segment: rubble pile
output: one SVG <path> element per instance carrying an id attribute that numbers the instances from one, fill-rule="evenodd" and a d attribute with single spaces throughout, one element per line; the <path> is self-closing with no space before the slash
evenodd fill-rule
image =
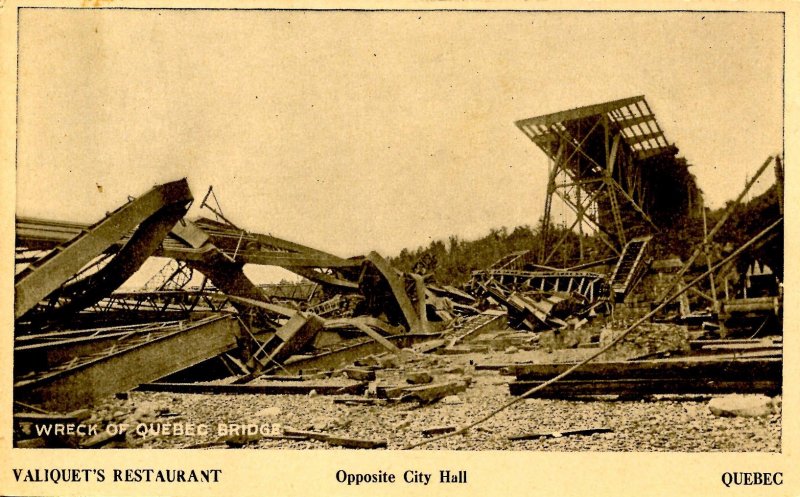
<path id="1" fill-rule="evenodd" d="M 737 391 L 764 392 L 767 402 L 748 400 L 741 406 L 722 396 L 708 405 L 713 415 L 778 419 L 780 342 L 690 340 L 689 327 L 669 322 L 644 322 L 629 330 L 627 326 L 647 309 L 632 291 L 638 280 L 648 282 L 647 238 L 633 240 L 608 273 L 536 266 L 527 252 L 513 254 L 474 274 L 463 288 L 438 284 L 432 276 L 433 260 L 424 259 L 414 267 L 424 274 L 400 272 L 375 252 L 357 259 L 343 259 L 263 235 L 249 234 L 229 224 L 200 219 L 170 233 L 175 238 L 163 244 L 174 256 L 178 240 L 185 251 L 200 250 L 202 262 L 183 256 L 160 272 L 161 282 L 147 282 L 153 290 L 104 296 L 95 312 L 70 322 L 58 306 L 54 312 L 76 331 L 47 331 L 57 325 L 44 303 L 34 306 L 19 319 L 16 402 L 29 411 L 15 413 L 15 443 L 21 447 L 117 448 L 122 447 L 333 447 L 363 449 L 400 448 L 416 441 L 446 436 L 509 395 L 522 395 L 625 334 L 597 363 L 546 389 L 524 403 L 561 413 L 565 401 L 545 399 L 600 398 L 638 399 L 660 395 L 714 395 Z M 502 413 L 483 426 L 431 447 L 514 448 L 528 447 L 624 450 L 630 444 L 620 430 L 635 433 L 642 421 L 623 413 L 620 421 L 599 423 L 568 417 L 561 424 L 520 422 L 524 407 L 511 417 Z M 250 262 L 266 258 L 311 260 L 330 269 L 294 269 L 309 280 L 260 287 L 251 283 L 238 266 L 229 264 L 238 257 Z M 130 317 L 131 310 L 148 304 L 148 312 L 179 320 L 117 327 L 99 325 Z M 654 441 L 648 450 L 724 448 L 705 444 L 690 436 L 683 446 L 678 436 Z M 87 432 L 49 433 L 45 427 L 64 421 L 91 428 Z M 776 448 L 774 432 L 753 427 L 764 451 Z M 215 284 L 186 289 L 192 270 L 204 272 Z M 679 367 L 665 358 L 695 360 Z M 52 379 L 70 378 L 70 391 Z M 731 353 L 747 355 L 750 359 L 727 360 Z M 742 371 L 749 371 L 749 385 L 741 381 Z M 561 438 L 572 438 L 576 443 L 552 442 Z M 103 373 L 103 383 L 89 379 Z"/>
<path id="2" fill-rule="evenodd" d="M 560 329 L 546 331 L 539 334 L 539 345 L 546 350 L 551 350 L 573 348 L 583 345 L 590 345 L 595 334 L 596 327 L 580 326 L 568 326 Z"/>
<path id="3" fill-rule="evenodd" d="M 97 444 L 93 448 L 135 448 L 278 449 L 340 449 L 366 445 L 396 449 L 420 440 L 429 440 L 445 431 L 459 427 L 494 410 L 508 400 L 508 386 L 498 372 L 475 367 L 508 358 L 503 351 L 462 355 L 431 355 L 431 359 L 377 370 L 377 386 L 408 386 L 406 375 L 421 366 L 433 377 L 432 384 L 468 376 L 472 378 L 469 388 L 429 404 L 380 398 L 367 392 L 362 395 L 285 395 L 180 394 L 161 392 L 131 392 L 127 399 L 111 399 L 91 410 L 101 429 L 111 423 L 133 421 L 139 411 L 143 425 L 137 432 L 136 425 L 123 436 Z M 668 396 L 644 401 L 548 399 L 540 398 L 528 399 L 465 434 L 431 443 L 423 448 L 458 450 L 614 451 L 751 451 L 778 452 L 781 446 L 780 397 L 768 397 L 770 410 L 755 417 L 720 417 L 712 411 L 709 396 Z M 80 447 L 85 437 L 59 441 L 49 438 L 27 439 L 26 445 Z M 195 429 L 190 435 L 176 435 L 168 431 L 179 425 Z M 531 433 L 562 434 L 534 439 L 513 439 Z M 535 351 L 525 358 L 542 360 L 550 355 Z M 595 433 L 569 435 L 579 429 L 606 429 Z M 249 425 L 253 434 L 231 432 L 235 429 L 246 430 Z M 561 351 L 578 357 L 579 350 Z M 346 379 L 341 375 L 332 379 L 339 381 Z"/>
<path id="4" fill-rule="evenodd" d="M 16 243 L 14 368 L 15 440 L 16 447 L 243 447 L 395 449 L 428 440 L 433 448 L 581 450 L 780 450 L 780 397 L 782 386 L 782 257 L 777 256 L 782 227 L 782 198 L 759 198 L 759 212 L 780 211 L 780 217 L 739 245 L 713 251 L 710 241 L 772 160 L 765 162 L 737 200 L 718 215 L 717 225 L 693 243 L 690 256 L 671 235 L 680 224 L 697 228 L 699 191 L 686 163 L 664 137 L 643 96 L 517 121 L 517 125 L 553 162 L 542 226 L 526 230 L 535 246 L 521 250 L 517 231 L 514 250 L 503 250 L 494 231 L 481 261 L 453 239 L 447 271 L 437 271 L 437 255 L 421 251 L 401 270 L 377 252 L 346 258 L 238 226 L 222 213 L 211 187 L 199 205 L 215 217 L 185 218 L 194 198 L 185 179 L 156 186 L 91 224 L 18 217 Z M 257 285 L 244 271 L 245 265 L 275 266 L 293 272 L 299 280 Z M 144 287 L 132 292 L 120 287 L 152 256 L 170 260 Z M 550 221 L 551 196 L 558 193 L 578 217 L 570 229 Z M 59 423 L 92 429 L 57 434 L 47 430 Z M 479 426 L 467 431 L 461 427 L 490 414 Z M 645 122 L 654 133 L 642 135 L 637 127 Z"/>
<path id="5" fill-rule="evenodd" d="M 643 323 L 623 338 L 608 351 L 604 357 L 605 360 L 625 360 L 639 358 L 675 355 L 681 355 L 690 352 L 688 327 L 666 323 Z M 611 343 L 619 334 L 621 328 L 606 327 L 601 331 L 598 344 L 603 347 Z"/>

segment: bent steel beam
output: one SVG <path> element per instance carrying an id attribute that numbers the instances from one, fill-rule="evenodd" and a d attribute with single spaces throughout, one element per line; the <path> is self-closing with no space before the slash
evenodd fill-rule
<path id="1" fill-rule="evenodd" d="M 203 261 L 206 252 L 214 246 L 230 258 L 245 263 L 285 267 L 295 272 L 310 272 L 315 268 L 359 268 L 363 258 L 344 259 L 315 249 L 267 235 L 241 232 L 202 217 L 195 222 L 185 219 L 175 225 L 170 234 L 177 240 L 167 238 L 154 255 L 184 261 Z M 76 237 L 89 228 L 89 225 L 34 218 L 17 217 L 16 222 L 17 247 L 29 250 L 49 250 Z M 126 239 L 122 238 L 115 245 L 125 244 Z M 319 279 L 324 279 L 326 275 L 321 275 Z"/>
<path id="2" fill-rule="evenodd" d="M 15 277 L 15 319 L 22 316 L 44 298 L 65 283 L 85 265 L 101 254 L 140 224 L 144 232 L 137 231 L 132 238 L 139 240 L 147 239 L 146 231 L 152 228 L 151 224 L 143 222 L 163 209 L 170 207 L 167 217 L 179 219 L 171 209 L 181 211 L 193 199 L 186 179 L 157 186 L 145 194 L 120 207 L 97 223 L 81 231 L 77 236 L 66 243 L 56 247 L 44 257 L 34 262 Z M 116 269 L 123 267 L 129 265 L 119 262 Z"/>
<path id="3" fill-rule="evenodd" d="M 344 259 L 329 253 L 269 235 L 248 232 L 207 218 L 199 218 L 193 222 L 198 227 L 208 234 L 212 243 L 222 250 L 230 255 L 248 254 L 255 260 L 251 263 L 259 264 L 259 255 L 293 255 L 319 261 L 319 263 L 298 263 L 294 265 L 315 265 L 321 267 L 356 267 L 360 265 L 361 260 Z"/>
<path id="4" fill-rule="evenodd" d="M 390 266 L 385 259 L 375 252 L 370 252 L 367 259 L 381 274 L 388 284 L 403 315 L 411 333 L 419 332 L 421 329 L 421 325 L 419 317 L 405 289 L 405 285 L 398 275 L 396 270 Z"/>
<path id="5" fill-rule="evenodd" d="M 48 373 L 30 380 L 18 380 L 14 386 L 14 398 L 19 401 L 39 405 L 48 410 L 67 411 L 87 405 L 117 392 L 127 391 L 143 383 L 148 383 L 216 356 L 235 347 L 240 330 L 238 320 L 230 315 L 224 315 L 196 322 L 183 322 L 152 339 L 126 347 L 119 346 L 109 354 L 83 361 L 77 360 L 74 366 Z"/>
<path id="6" fill-rule="evenodd" d="M 48 313 L 48 318 L 57 320 L 66 318 L 71 315 L 95 304 L 110 294 L 133 275 L 159 246 L 174 224 L 186 214 L 187 204 L 178 203 L 166 207 L 141 223 L 134 234 L 113 258 L 97 272 L 72 284 L 67 285 L 50 295 L 47 300 L 58 298 L 60 305 L 52 312 Z"/>
<path id="7" fill-rule="evenodd" d="M 270 301 L 265 294 L 244 273 L 242 263 L 233 262 L 216 249 L 207 252 L 202 260 L 188 262 L 189 266 L 207 276 L 214 286 L 227 295 L 247 298 L 266 302 Z"/>
<path id="8" fill-rule="evenodd" d="M 344 292 L 353 292 L 358 290 L 358 283 L 341 278 L 334 274 L 331 274 L 311 268 L 293 268 L 289 269 L 296 274 L 316 283 L 319 283 L 330 287 L 334 287 L 337 291 Z"/>
<path id="9" fill-rule="evenodd" d="M 271 265 L 285 268 L 312 281 L 344 291 L 355 291 L 359 287 L 353 280 L 364 258 L 344 259 L 325 252 L 267 235 L 245 232 L 217 222 L 202 218 L 194 222 L 184 219 L 175 224 L 170 234 L 152 255 L 171 258 L 175 260 L 199 265 L 222 256 L 232 263 L 244 264 Z M 16 222 L 17 248 L 23 251 L 46 250 L 67 242 L 81 234 L 88 226 L 75 223 L 67 223 L 41 219 L 19 217 Z M 128 240 L 124 237 L 104 251 L 112 252 Z"/>
<path id="10" fill-rule="evenodd" d="M 361 259 L 346 259 L 315 249 L 267 235 L 247 232 L 206 218 L 200 218 L 194 221 L 184 221 L 188 227 L 207 235 L 207 240 L 232 260 L 250 264 L 279 266 L 289 269 L 296 268 L 359 268 L 361 263 Z M 159 255 L 184 260 L 202 258 L 202 254 L 197 251 L 165 243 Z M 203 249 L 194 245 L 194 249 Z"/>

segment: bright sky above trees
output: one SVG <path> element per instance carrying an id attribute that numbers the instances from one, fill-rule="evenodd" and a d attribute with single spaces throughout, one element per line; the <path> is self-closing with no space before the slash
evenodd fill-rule
<path id="1" fill-rule="evenodd" d="M 453 235 L 468 239 L 486 234 L 491 228 L 536 223 L 543 209 L 547 162 L 543 153 L 514 126 L 514 120 L 634 95 L 645 94 L 667 137 L 690 163 L 710 206 L 718 207 L 741 191 L 747 176 L 782 148 L 783 17 L 777 14 L 694 13 L 398 12 L 361 12 L 62 10 L 22 10 L 20 21 L 18 173 L 18 214 L 90 222 L 155 184 L 187 176 L 198 202 L 212 183 L 227 216 L 246 229 L 269 233 L 347 257 L 375 250 L 390 255 Z M 768 173 L 757 194 L 773 181 Z M 554 207 L 555 222 L 562 211 Z"/>

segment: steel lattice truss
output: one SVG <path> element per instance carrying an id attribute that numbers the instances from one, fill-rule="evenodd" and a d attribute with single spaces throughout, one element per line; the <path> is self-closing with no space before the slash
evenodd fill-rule
<path id="1" fill-rule="evenodd" d="M 555 113 L 517 121 L 516 125 L 551 159 L 543 223 L 545 243 L 542 258 L 546 264 L 564 240 L 564 236 L 552 246 L 548 255 L 547 228 L 550 222 L 552 198 L 556 194 L 575 214 L 576 218 L 569 230 L 577 228 L 582 235 L 585 228 L 596 231 L 604 242 L 618 254 L 629 238 L 658 228 L 648 207 L 648 196 L 655 194 L 647 172 L 648 160 L 663 155 L 675 156 L 678 149 L 667 141 L 644 97 L 637 96 L 629 98 Z"/>

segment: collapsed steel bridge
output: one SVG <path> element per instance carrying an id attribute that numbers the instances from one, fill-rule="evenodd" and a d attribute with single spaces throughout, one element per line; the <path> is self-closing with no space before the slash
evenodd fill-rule
<path id="1" fill-rule="evenodd" d="M 16 219 L 15 334 L 15 401 L 35 404 L 46 409 L 67 410 L 202 364 L 235 349 L 243 353 L 243 362 L 226 356 L 241 373 L 251 373 L 279 363 L 309 345 L 325 327 L 362 334 L 379 343 L 386 343 L 383 334 L 426 331 L 424 282 L 400 276 L 379 254 L 347 259 L 269 235 L 248 232 L 232 225 L 205 218 L 193 220 L 184 219 L 193 199 L 185 179 L 156 186 L 138 198 L 132 198 L 94 224 L 86 224 L 20 217 Z M 257 286 L 242 271 L 246 264 L 280 266 L 305 278 L 304 283 Z M 379 319 L 326 320 L 314 314 L 335 316 L 346 302 L 342 296 L 350 293 L 372 305 L 371 312 L 382 313 L 401 327 L 396 328 Z M 117 291 L 151 257 L 168 257 L 169 261 L 140 291 Z M 200 288 L 189 288 L 195 272 L 203 276 Z M 300 312 L 297 303 L 302 303 L 311 312 Z M 336 297 L 325 300 L 327 290 Z"/>

